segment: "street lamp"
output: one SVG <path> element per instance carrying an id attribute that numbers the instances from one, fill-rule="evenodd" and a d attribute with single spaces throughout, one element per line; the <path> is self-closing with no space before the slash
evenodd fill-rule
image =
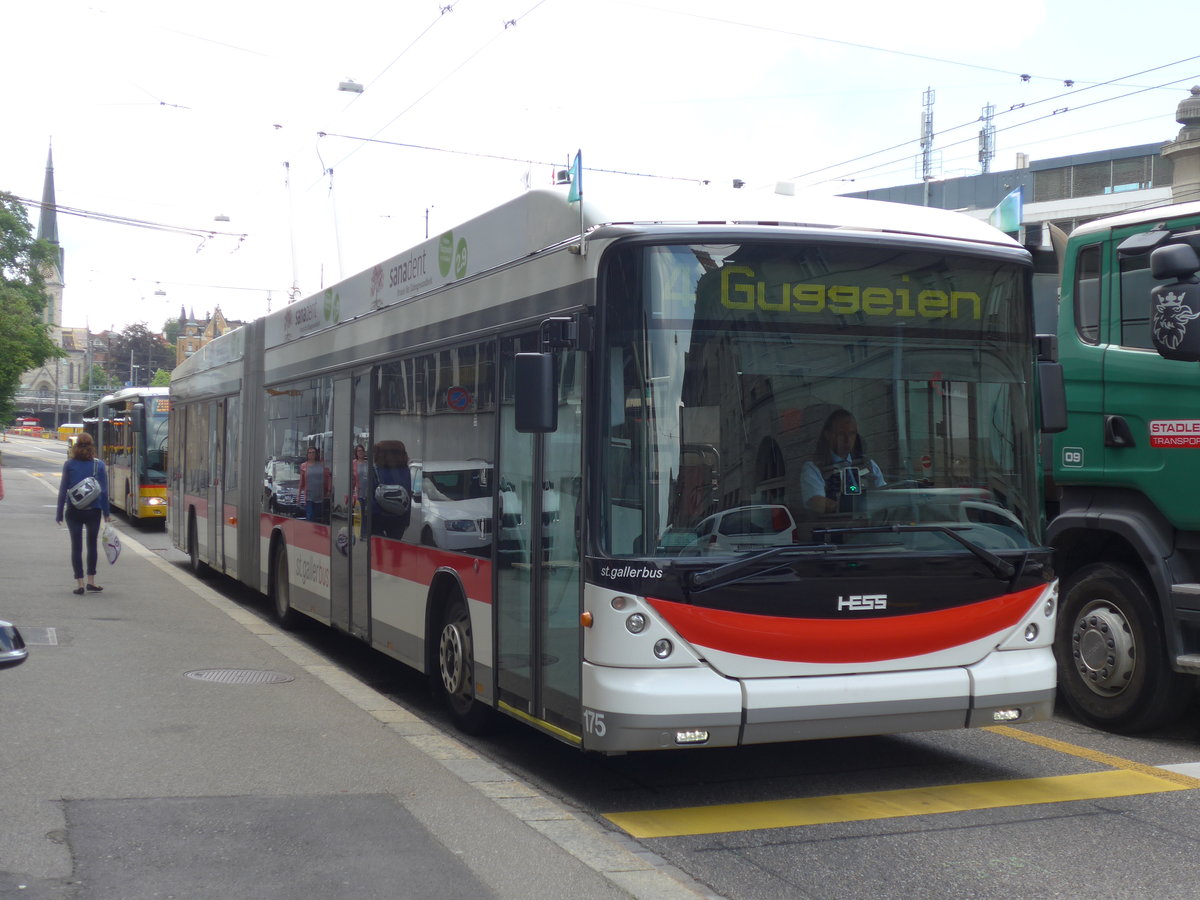
<path id="1" fill-rule="evenodd" d="M 143 368 L 139 365 L 133 364 L 135 365 L 131 365 L 131 386 L 138 386 L 138 381 L 136 375 L 137 371 Z"/>

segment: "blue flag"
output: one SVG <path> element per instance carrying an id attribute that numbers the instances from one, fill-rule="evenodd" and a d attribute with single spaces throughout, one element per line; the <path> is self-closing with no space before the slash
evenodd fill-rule
<path id="1" fill-rule="evenodd" d="M 1012 234 L 1019 232 L 1022 216 L 1022 205 L 1023 189 L 1019 186 L 1013 190 L 1004 198 L 1000 202 L 989 215 L 988 222 L 1001 231 Z"/>
<path id="2" fill-rule="evenodd" d="M 578 150 L 571 167 L 571 177 L 570 186 L 567 198 L 569 202 L 575 202 L 581 200 L 582 196 L 582 177 L 581 150 Z"/>

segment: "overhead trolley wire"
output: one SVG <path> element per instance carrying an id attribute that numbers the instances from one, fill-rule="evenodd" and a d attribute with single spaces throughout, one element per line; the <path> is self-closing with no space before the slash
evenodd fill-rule
<path id="1" fill-rule="evenodd" d="M 1118 84 L 1122 81 L 1200 59 L 1198 55 L 1185 58 L 1068 92 L 1013 106 L 996 114 L 996 118 L 1101 87 Z M 1105 103 L 1123 99 L 1153 90 L 1157 90 L 1198 78 L 1195 74 L 1160 84 L 1144 87 L 1115 96 L 1073 107 L 1063 107 L 1048 114 L 997 129 L 997 133 L 1031 124 L 1069 112 L 1075 112 Z M 794 176 L 792 180 L 798 180 L 845 166 L 905 147 L 917 142 L 917 137 L 903 142 L 843 161 L 825 166 Z M 978 123 L 979 118 L 935 132 L 934 138 Z M 900 161 L 893 159 L 875 166 L 844 173 L 845 177 L 860 174 Z M 973 136 L 944 146 L 953 147 L 976 140 Z"/>

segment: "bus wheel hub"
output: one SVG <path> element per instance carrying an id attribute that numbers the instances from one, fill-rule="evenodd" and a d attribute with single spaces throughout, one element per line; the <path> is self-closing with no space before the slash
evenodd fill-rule
<path id="1" fill-rule="evenodd" d="M 442 631 L 439 649 L 439 660 L 442 679 L 445 690 L 451 694 L 458 694 L 462 688 L 465 652 L 461 635 L 457 627 L 452 623 L 446 625 Z"/>

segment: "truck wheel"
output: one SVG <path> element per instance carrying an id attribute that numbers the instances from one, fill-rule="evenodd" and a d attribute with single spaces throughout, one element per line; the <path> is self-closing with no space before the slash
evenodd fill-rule
<path id="1" fill-rule="evenodd" d="M 461 595 L 457 593 L 446 606 L 443 612 L 438 647 L 439 686 L 451 718 L 459 729 L 469 734 L 481 734 L 487 730 L 492 718 L 492 710 L 474 698 L 474 675 L 473 640 L 467 606 Z"/>
<path id="2" fill-rule="evenodd" d="M 1065 582 L 1056 645 L 1059 691 L 1073 712 L 1086 723 L 1112 732 L 1129 733 L 1157 728 L 1178 717 L 1189 699 L 1195 680 L 1172 671 L 1152 593 L 1136 571 L 1122 564 L 1100 564 L 1086 565 Z"/>

